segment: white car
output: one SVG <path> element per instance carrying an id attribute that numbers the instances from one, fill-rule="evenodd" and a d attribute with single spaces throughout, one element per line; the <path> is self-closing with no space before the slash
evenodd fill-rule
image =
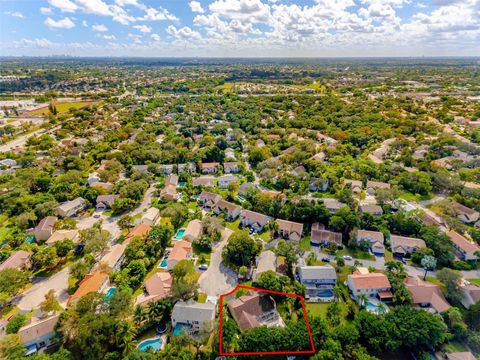
<path id="1" fill-rule="evenodd" d="M 347 255 L 343 256 L 343 259 L 346 260 L 353 260 L 353 258 L 351 256 Z"/>
<path id="2" fill-rule="evenodd" d="M 198 266 L 198 269 L 201 270 L 206 270 L 208 269 L 208 265 L 206 264 L 202 264 Z"/>

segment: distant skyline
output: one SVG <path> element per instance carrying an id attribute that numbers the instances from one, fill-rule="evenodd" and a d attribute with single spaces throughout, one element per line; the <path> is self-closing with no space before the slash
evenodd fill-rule
<path id="1" fill-rule="evenodd" d="M 61 55 L 84 56 L 179 57 L 316 57 L 480 56 L 480 0 L 426 0 L 422 1 L 400 0 L 222 0 L 200 1 L 174 0 L 0 0 L 0 56 L 42 56 Z"/>

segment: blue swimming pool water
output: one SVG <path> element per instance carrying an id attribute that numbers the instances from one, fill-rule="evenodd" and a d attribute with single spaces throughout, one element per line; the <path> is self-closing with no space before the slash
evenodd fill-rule
<path id="1" fill-rule="evenodd" d="M 184 235 L 185 229 L 179 229 L 176 234 L 175 237 L 175 239 L 179 240 L 182 239 L 183 235 Z"/>
<path id="2" fill-rule="evenodd" d="M 186 182 L 179 182 L 178 186 L 181 188 L 185 186 L 186 184 Z"/>
<path id="3" fill-rule="evenodd" d="M 320 290 L 317 292 L 317 296 L 320 297 L 326 297 L 324 298 L 332 297 L 334 295 L 332 290 L 328 289 L 324 289 L 326 290 Z"/>
<path id="4" fill-rule="evenodd" d="M 109 303 L 114 294 L 116 290 L 116 288 L 110 288 L 107 292 L 104 298 L 104 302 L 107 303 Z"/>
<path id="5" fill-rule="evenodd" d="M 173 329 L 172 335 L 175 336 L 187 333 L 192 327 L 191 325 L 184 323 L 177 323 Z"/>
<path id="6" fill-rule="evenodd" d="M 168 267 L 167 266 L 168 255 L 165 255 L 160 264 L 160 267 L 164 268 Z"/>
<path id="7" fill-rule="evenodd" d="M 155 339 L 151 339 L 145 340 L 138 344 L 137 347 L 139 349 L 142 351 L 148 351 L 148 349 L 150 349 L 154 352 L 161 349 L 162 345 L 162 339 L 160 338 L 153 338 Z"/>
<path id="8" fill-rule="evenodd" d="M 365 305 L 366 310 L 373 313 L 378 314 L 379 314 L 380 311 L 379 306 L 370 302 L 367 302 Z M 381 311 L 388 312 L 388 309 L 386 305 L 385 305 L 383 310 Z"/>

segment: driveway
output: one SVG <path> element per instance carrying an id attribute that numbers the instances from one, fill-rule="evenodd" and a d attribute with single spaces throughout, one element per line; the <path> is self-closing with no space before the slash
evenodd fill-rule
<path id="1" fill-rule="evenodd" d="M 66 307 L 67 300 L 71 296 L 67 293 L 69 272 L 69 267 L 66 267 L 49 278 L 45 278 L 36 282 L 32 287 L 14 301 L 18 307 L 23 312 L 27 312 L 33 309 L 38 308 L 40 304 L 44 299 L 49 290 L 53 289 L 58 300 L 61 306 Z"/>
<path id="2" fill-rule="evenodd" d="M 117 239 L 121 234 L 121 230 L 118 225 L 117 222 L 120 217 L 118 216 L 111 217 L 105 215 L 101 212 L 95 212 L 94 215 L 100 215 L 100 218 L 95 218 L 93 215 L 86 218 L 79 219 L 77 224 L 77 228 L 81 230 L 91 228 L 94 224 L 100 220 L 102 220 L 102 229 L 109 231 L 112 236 L 112 240 Z"/>
<path id="3" fill-rule="evenodd" d="M 211 256 L 209 268 L 204 272 L 201 275 L 199 279 L 200 290 L 210 296 L 216 296 L 231 291 L 238 283 L 238 277 L 236 273 L 222 264 L 222 249 L 227 243 L 227 241 L 233 232 L 231 229 L 225 228 L 222 232 L 222 241 L 214 247 L 213 252 Z"/>

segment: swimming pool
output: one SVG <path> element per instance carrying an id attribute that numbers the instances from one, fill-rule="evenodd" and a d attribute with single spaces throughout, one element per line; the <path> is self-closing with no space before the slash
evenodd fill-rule
<path id="1" fill-rule="evenodd" d="M 163 343 L 162 339 L 159 337 L 157 338 L 153 338 L 145 340 L 141 342 L 137 345 L 137 348 L 142 351 L 148 351 L 149 349 L 154 352 L 159 351 L 162 347 Z"/>
<path id="2" fill-rule="evenodd" d="M 179 182 L 178 187 L 180 188 L 185 187 L 186 183 L 187 182 Z"/>
<path id="3" fill-rule="evenodd" d="M 174 239 L 179 240 L 181 240 L 185 232 L 185 229 L 179 229 L 175 235 Z"/>
<path id="4" fill-rule="evenodd" d="M 332 290 L 328 289 L 325 289 L 317 291 L 316 296 L 322 298 L 329 298 L 334 296 L 334 294 Z"/>
<path id="5" fill-rule="evenodd" d="M 111 300 L 116 290 L 116 288 L 112 287 L 108 289 L 104 298 L 104 303 L 110 303 Z"/>
<path id="6" fill-rule="evenodd" d="M 177 323 L 173 329 L 172 335 L 175 336 L 183 334 L 188 334 L 189 331 L 192 327 L 192 325 L 185 323 Z"/>
<path id="7" fill-rule="evenodd" d="M 365 305 L 366 310 L 372 313 L 377 314 L 385 313 L 389 311 L 387 306 L 384 303 L 383 309 L 380 308 L 379 305 L 374 303 L 370 301 L 368 301 Z"/>
<path id="8" fill-rule="evenodd" d="M 167 266 L 168 255 L 165 255 L 162 260 L 159 266 L 161 268 L 166 268 Z"/>

